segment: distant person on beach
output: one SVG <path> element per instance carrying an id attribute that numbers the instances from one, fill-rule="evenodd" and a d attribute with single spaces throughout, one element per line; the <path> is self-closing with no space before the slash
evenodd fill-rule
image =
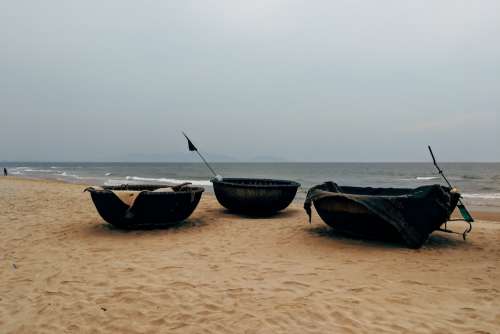
<path id="1" fill-rule="evenodd" d="M 3 170 L 4 176 L 8 176 L 8 173 L 6 168 L 3 168 Z"/>

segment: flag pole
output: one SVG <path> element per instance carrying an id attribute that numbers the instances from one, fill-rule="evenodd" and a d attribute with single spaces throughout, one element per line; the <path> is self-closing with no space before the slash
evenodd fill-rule
<path id="1" fill-rule="evenodd" d="M 218 175 L 206 160 L 201 154 L 192 142 L 184 132 L 181 132 L 188 141 L 189 149 L 191 151 L 195 151 L 200 157 L 205 164 L 215 177 L 219 176 Z"/>
<path id="2" fill-rule="evenodd" d="M 465 221 L 469 224 L 469 228 L 463 233 L 463 237 L 464 241 L 466 239 L 466 235 L 472 230 L 472 224 L 470 223 L 474 222 L 474 220 L 470 213 L 469 213 L 461 199 L 459 197 L 457 206 L 461 215 L 462 215 L 464 221 Z M 435 166 L 439 173 L 448 185 L 450 188 L 454 188 L 448 180 L 444 174 L 443 170 L 439 167 L 437 163 L 431 147 L 432 146 L 428 145 L 428 149 L 432 158 L 434 166 Z"/>

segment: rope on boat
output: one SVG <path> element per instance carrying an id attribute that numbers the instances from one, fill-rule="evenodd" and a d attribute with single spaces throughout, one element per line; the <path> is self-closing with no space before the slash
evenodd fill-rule
<path id="1" fill-rule="evenodd" d="M 467 235 L 471 232 L 472 228 L 472 226 L 471 222 L 464 219 L 453 219 L 448 221 L 452 222 L 459 221 L 464 221 L 469 225 L 467 229 L 462 233 L 456 232 L 448 229 L 447 226 L 447 222 L 443 224 L 446 226 L 443 228 L 439 228 L 438 230 L 442 232 L 455 234 L 462 235 L 463 240 L 466 240 Z"/>

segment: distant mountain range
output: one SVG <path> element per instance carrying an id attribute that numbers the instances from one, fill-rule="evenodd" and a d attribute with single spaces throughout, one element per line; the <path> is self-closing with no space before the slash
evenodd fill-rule
<path id="1" fill-rule="evenodd" d="M 174 153 L 162 154 L 134 153 L 123 156 L 118 158 L 119 161 L 136 162 L 201 162 L 200 157 L 194 152 L 172 152 Z M 220 154 L 204 154 L 204 157 L 210 162 L 287 162 L 286 160 L 278 157 L 270 156 L 258 156 L 240 159 L 231 156 Z"/>

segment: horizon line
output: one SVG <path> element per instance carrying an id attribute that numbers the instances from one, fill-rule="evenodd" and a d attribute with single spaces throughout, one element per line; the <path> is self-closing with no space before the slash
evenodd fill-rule
<path id="1" fill-rule="evenodd" d="M 9 163 L 7 164 L 16 163 L 148 163 L 152 164 L 159 163 L 180 163 L 199 164 L 203 164 L 203 162 L 191 161 L 129 161 L 123 160 L 111 161 L 97 160 L 93 161 L 73 160 L 7 160 L 3 161 L 0 161 L 0 163 Z M 305 163 L 303 164 L 312 163 L 382 163 L 428 163 L 432 164 L 432 161 L 288 161 L 283 161 L 211 161 L 211 163 L 260 163 L 293 163 L 298 164 Z M 500 163 L 500 161 L 440 161 L 440 163 Z"/>

